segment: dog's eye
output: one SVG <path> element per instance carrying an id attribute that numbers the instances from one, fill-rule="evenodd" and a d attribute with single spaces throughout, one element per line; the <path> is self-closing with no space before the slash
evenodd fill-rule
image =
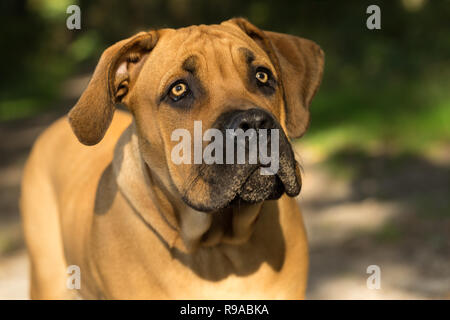
<path id="1" fill-rule="evenodd" d="M 182 82 L 176 82 L 170 89 L 169 94 L 171 99 L 175 101 L 177 101 L 183 98 L 189 92 L 189 88 L 186 83 Z"/>
<path id="2" fill-rule="evenodd" d="M 266 84 L 269 80 L 269 76 L 267 72 L 263 71 L 257 71 L 255 76 L 258 81 L 263 84 Z"/>

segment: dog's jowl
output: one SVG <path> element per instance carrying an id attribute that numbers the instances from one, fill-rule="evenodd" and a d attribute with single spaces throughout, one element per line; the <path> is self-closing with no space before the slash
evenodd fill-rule
<path id="1" fill-rule="evenodd" d="M 309 123 L 309 105 L 320 84 L 324 61 L 323 51 L 314 42 L 295 36 L 260 30 L 244 19 L 232 19 L 217 25 L 195 26 L 179 29 L 164 29 L 138 33 L 107 48 L 102 55 L 89 84 L 68 115 L 52 125 L 37 139 L 27 163 L 23 179 L 21 204 L 26 240 L 31 260 L 31 298 L 140 299 L 303 299 L 307 281 L 308 261 L 307 242 L 301 214 L 295 199 L 301 189 L 302 179 L 291 141 L 305 133 Z M 80 289 L 72 290 L 67 287 L 67 268 L 71 265 L 79 266 L 82 275 Z M 129 110 L 115 112 L 116 103 L 122 103 Z M 195 138 L 199 122 L 202 126 L 200 140 Z"/>

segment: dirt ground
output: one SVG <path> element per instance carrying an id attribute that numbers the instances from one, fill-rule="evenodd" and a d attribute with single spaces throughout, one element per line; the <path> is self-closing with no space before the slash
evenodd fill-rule
<path id="1" fill-rule="evenodd" d="M 310 243 L 310 275 L 307 295 L 308 299 L 421 299 L 450 298 L 450 210 L 449 205 L 450 185 L 450 153 L 448 148 L 432 159 L 409 157 L 402 159 L 393 159 L 384 155 L 363 156 L 343 151 L 338 160 L 354 173 L 349 177 L 340 175 L 329 165 L 329 161 L 300 143 L 296 151 L 303 160 L 304 176 L 303 190 L 298 199 L 303 212 Z M 61 107 L 59 113 L 52 112 L 35 118 L 0 125 L 1 142 L 0 175 L 0 299 L 28 299 L 28 263 L 23 243 L 17 202 L 22 167 L 34 139 L 48 124 L 68 110 Z M 370 275 L 366 271 L 369 265 L 378 265 L 381 271 L 381 289 L 369 289 L 365 283 Z M 68 99 L 66 106 L 73 105 L 73 101 Z"/>

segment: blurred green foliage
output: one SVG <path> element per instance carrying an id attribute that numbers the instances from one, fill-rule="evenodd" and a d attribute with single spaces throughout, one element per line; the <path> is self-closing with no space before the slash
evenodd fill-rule
<path id="1" fill-rule="evenodd" d="M 2 73 L 0 91 L 0 122 L 34 115 L 53 106 L 58 97 L 63 81 L 71 76 L 91 72 L 102 51 L 109 45 L 138 31 L 153 28 L 217 23 L 235 16 L 244 16 L 261 28 L 299 35 L 316 41 L 326 53 L 326 67 L 322 86 L 312 105 L 312 122 L 306 140 L 331 152 L 347 145 L 366 150 L 391 149 L 410 152 L 418 152 L 450 141 L 450 1 L 446 0 L 333 1 L 329 0 L 301 1 L 264 1 L 172 0 L 132 1 L 104 0 L 97 1 L 77 0 L 5 0 L 0 5 L 2 29 L 1 46 Z M 366 9 L 369 4 L 378 4 L 381 8 L 382 30 L 367 30 L 366 25 Z M 65 22 L 67 16 L 66 9 L 69 4 L 79 4 L 82 13 L 81 30 L 67 30 Z"/>

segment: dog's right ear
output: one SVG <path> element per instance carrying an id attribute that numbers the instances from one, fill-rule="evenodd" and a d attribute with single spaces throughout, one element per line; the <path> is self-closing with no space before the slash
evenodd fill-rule
<path id="1" fill-rule="evenodd" d="M 223 22 L 223 24 L 231 24 L 238 27 L 243 31 L 263 49 L 265 50 L 280 75 L 279 79 L 284 95 L 286 115 L 286 127 L 289 138 L 297 138 L 302 136 L 305 132 L 309 124 L 310 115 L 309 106 L 320 85 L 322 78 L 324 66 L 324 54 L 320 47 L 312 41 L 306 39 L 291 35 L 261 30 L 243 18 L 236 18 Z"/>
<path id="2" fill-rule="evenodd" d="M 156 44 L 157 40 L 157 33 L 154 31 L 150 32 L 142 32 L 132 37 L 116 43 L 104 51 L 97 65 L 93 75 L 87 87 L 76 104 L 71 110 L 68 115 L 70 124 L 76 136 L 80 142 L 86 145 L 94 145 L 101 141 L 107 130 L 111 122 L 115 108 L 115 104 L 121 101 L 126 95 L 134 83 L 146 57 Z"/>

